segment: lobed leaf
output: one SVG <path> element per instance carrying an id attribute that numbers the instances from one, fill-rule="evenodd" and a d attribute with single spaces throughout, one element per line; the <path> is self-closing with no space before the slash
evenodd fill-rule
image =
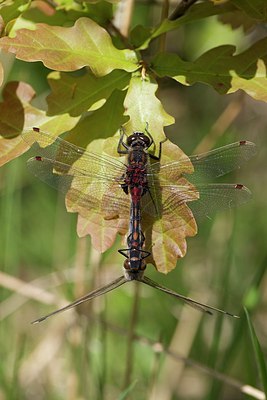
<path id="1" fill-rule="evenodd" d="M 164 131 L 163 128 L 174 123 L 174 118 L 165 111 L 160 101 L 155 94 L 158 88 L 157 83 L 151 79 L 142 79 L 141 75 L 137 75 L 132 77 L 128 91 L 125 100 L 124 104 L 126 111 L 124 113 L 130 117 L 129 121 L 125 126 L 126 131 L 130 132 L 137 131 L 143 131 L 147 128 L 152 135 L 158 152 L 159 147 L 159 143 L 165 139 Z"/>
<path id="2" fill-rule="evenodd" d="M 259 78 L 262 78 L 262 71 L 257 70 L 258 59 L 262 59 L 265 64 L 267 63 L 267 37 L 254 44 L 248 49 L 242 53 L 234 56 L 235 46 L 226 45 L 215 48 L 208 51 L 202 55 L 194 62 L 186 62 L 176 55 L 163 53 L 156 56 L 152 64 L 153 69 L 160 77 L 169 76 L 181 83 L 191 85 L 197 82 L 205 83 L 211 86 L 220 93 L 223 94 L 237 90 L 236 85 L 232 89 L 233 76 L 234 74 L 245 80 L 250 81 L 250 87 L 254 87 L 256 97 L 259 90 L 257 82 Z"/>
<path id="3" fill-rule="evenodd" d="M 257 65 L 258 65 L 257 71 L 254 78 L 249 80 L 238 76 L 234 71 L 230 71 L 232 78 L 231 84 L 232 86 L 228 93 L 234 92 L 238 90 L 242 90 L 256 100 L 267 102 L 267 85 L 266 70 L 266 66 L 262 60 L 259 60 Z"/>
<path id="4" fill-rule="evenodd" d="M 245 0 L 247 1 L 241 0 L 231 0 L 231 3 L 241 10 L 251 18 L 252 18 L 259 21 L 266 21 L 267 19 L 267 4 L 266 0 Z"/>
<path id="5" fill-rule="evenodd" d="M 47 115 L 53 115 L 63 113 L 68 113 L 73 116 L 78 116 L 89 109 L 94 110 L 100 107 L 104 101 L 106 101 L 115 89 L 124 90 L 129 83 L 130 78 L 130 74 L 121 70 L 116 70 L 103 77 L 95 77 L 89 70 L 82 77 L 75 77 L 66 73 L 53 72 L 49 74 L 48 79 L 51 89 L 51 94 L 47 96 L 48 110 Z"/>
<path id="6" fill-rule="evenodd" d="M 22 29 L 16 32 L 16 38 L 5 37 L 0 39 L 0 48 L 11 53 L 15 53 L 17 58 L 26 61 L 42 61 L 44 65 L 51 69 L 59 71 L 74 71 L 88 65 L 96 76 L 103 76 L 115 69 L 122 69 L 129 72 L 138 69 L 136 53 L 127 49 L 123 50 L 119 50 L 113 46 L 111 39 L 107 31 L 91 20 L 87 18 L 81 18 L 76 21 L 74 26 L 69 28 L 65 28 L 57 26 L 51 26 L 44 24 L 36 24 L 36 30 Z"/>
<path id="7" fill-rule="evenodd" d="M 92 240 L 92 244 L 95 249 L 102 253 L 109 249 L 114 243 L 118 232 L 123 235 L 127 234 L 128 226 L 128 221 L 124 220 L 124 230 L 121 226 L 123 221 L 116 219 L 107 220 L 103 215 L 96 213 L 98 214 L 91 213 L 91 215 L 84 217 L 80 214 L 78 215 L 77 226 L 77 233 L 79 237 L 83 237 L 90 234 Z M 70 211 L 69 207 L 67 211 Z"/>
<path id="8" fill-rule="evenodd" d="M 78 118 L 73 118 L 66 114 L 54 117 L 47 117 L 44 111 L 38 109 L 32 106 L 30 103 L 35 95 L 34 91 L 30 85 L 23 83 L 11 82 L 6 85 L 3 91 L 3 101 L 0 105 L 0 166 L 15 158 L 28 150 L 28 146 L 25 141 L 21 139 L 19 135 L 23 130 L 37 125 L 49 131 L 56 136 L 64 130 L 71 129 L 75 124 Z"/>

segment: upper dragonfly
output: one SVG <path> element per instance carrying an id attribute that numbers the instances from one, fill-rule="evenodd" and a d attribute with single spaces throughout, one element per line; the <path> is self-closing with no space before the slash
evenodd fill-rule
<path id="1" fill-rule="evenodd" d="M 179 159 L 172 161 L 164 161 L 162 157 L 151 156 L 148 152 L 153 143 L 153 139 L 148 132 L 135 132 L 125 139 L 125 133 L 121 134 L 118 149 L 119 155 L 127 154 L 127 161 L 106 154 L 87 151 L 60 138 L 56 138 L 35 128 L 23 133 L 23 138 L 29 145 L 38 144 L 35 150 L 37 155 L 28 161 L 28 166 L 33 174 L 50 185 L 67 194 L 67 198 L 73 209 L 86 218 L 89 210 L 100 214 L 108 219 L 119 217 L 128 220 L 131 214 L 132 226 L 131 231 L 136 227 L 134 234 L 137 238 L 137 248 L 143 249 L 144 238 L 136 222 L 142 218 L 157 220 L 167 216 L 170 220 L 175 219 L 178 213 L 185 214 L 185 223 L 194 216 L 208 216 L 212 211 L 222 208 L 229 208 L 248 201 L 251 195 L 250 191 L 244 186 L 240 184 L 212 184 L 204 181 L 221 176 L 239 167 L 256 153 L 256 146 L 252 142 L 242 141 L 231 144 L 200 155 L 194 155 L 188 158 L 184 153 L 179 153 Z M 139 257 L 146 257 L 146 251 L 137 253 Z M 183 207 L 188 203 L 194 214 Z"/>

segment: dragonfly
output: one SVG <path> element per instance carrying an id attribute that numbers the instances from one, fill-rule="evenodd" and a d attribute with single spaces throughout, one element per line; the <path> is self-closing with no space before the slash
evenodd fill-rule
<path id="1" fill-rule="evenodd" d="M 46 183 L 67 195 L 69 200 L 75 204 L 81 215 L 86 217 L 89 209 L 104 216 L 108 219 L 118 216 L 129 219 L 130 209 L 130 198 L 124 194 L 131 192 L 131 200 L 136 196 L 137 202 L 141 201 L 142 217 L 145 213 L 155 219 L 160 218 L 166 214 L 175 215 L 176 210 L 180 208 L 183 203 L 187 203 L 197 218 L 205 216 L 209 217 L 214 211 L 221 209 L 228 209 L 248 201 L 251 196 L 250 190 L 241 184 L 205 183 L 212 179 L 222 176 L 235 169 L 239 168 L 257 152 L 255 143 L 247 141 L 239 141 L 202 154 L 189 157 L 185 155 L 180 157 L 177 161 L 164 162 L 159 158 L 147 153 L 154 140 L 141 132 L 136 132 L 128 137 L 128 144 L 123 142 L 123 133 L 120 139 L 117 150 L 120 155 L 125 153 L 129 155 L 127 163 L 120 158 L 86 150 L 58 137 L 56 139 L 51 135 L 36 128 L 22 133 L 23 139 L 33 148 L 37 155 L 28 160 L 27 164 L 30 171 Z M 132 171 L 131 160 L 132 141 L 139 136 L 138 145 L 144 140 L 138 167 Z M 137 193 L 129 190 L 129 182 L 138 178 L 138 189 L 134 189 Z M 175 178 L 185 176 L 192 184 L 185 181 L 177 182 Z M 150 164 L 151 157 L 158 161 Z M 121 144 L 126 151 L 120 149 Z"/>
<path id="2" fill-rule="evenodd" d="M 149 256 L 149 252 L 142 249 L 145 239 L 144 235 L 140 227 L 140 219 L 135 219 L 134 215 L 131 214 L 132 221 L 130 221 L 130 230 L 136 223 L 138 227 L 138 231 L 140 240 L 134 235 L 134 229 L 129 235 L 127 239 L 128 248 L 126 249 L 119 250 L 120 253 L 124 255 L 126 259 L 123 265 L 124 271 L 123 275 L 104 286 L 92 291 L 71 303 L 33 321 L 32 324 L 36 324 L 42 322 L 55 315 L 66 311 L 76 307 L 95 298 L 103 295 L 119 287 L 128 282 L 135 281 L 140 282 L 174 297 L 182 301 L 186 304 L 200 311 L 211 315 L 216 312 L 235 318 L 239 318 L 239 316 L 218 308 L 199 302 L 191 298 L 178 293 L 166 287 L 161 285 L 144 275 L 144 273 L 146 266 L 145 258 Z M 130 208 L 134 211 L 134 206 Z"/>
<path id="3" fill-rule="evenodd" d="M 60 138 L 55 139 L 47 133 L 41 132 L 37 127 L 32 130 L 24 133 L 23 137 L 29 145 L 38 142 L 38 155 L 28 160 L 28 165 L 32 172 L 44 181 L 67 194 L 71 192 L 72 199 L 81 204 L 81 208 L 90 208 L 98 212 L 119 212 L 121 216 L 125 211 L 130 217 L 129 235 L 127 239 L 128 248 L 119 250 L 126 258 L 124 265 L 124 275 L 109 284 L 86 295 L 72 303 L 33 322 L 40 322 L 53 315 L 66 310 L 116 288 L 129 281 L 136 280 L 177 297 L 192 306 L 208 313 L 212 310 L 237 317 L 230 313 L 198 302 L 162 286 L 143 275 L 146 265 L 145 259 L 150 255 L 149 251 L 143 249 L 145 240 L 141 227 L 141 202 L 144 198 L 142 209 L 156 217 L 162 213 L 170 213 L 186 201 L 198 200 L 200 214 L 206 214 L 212 202 L 219 208 L 227 208 L 246 201 L 250 198 L 250 191 L 244 186 L 240 184 L 198 184 L 197 186 L 168 184 L 168 177 L 192 172 L 192 163 L 195 169 L 194 180 L 197 181 L 199 176 L 217 177 L 223 175 L 240 166 L 257 152 L 254 143 L 242 141 L 199 155 L 168 163 L 161 163 L 160 158 L 147 153 L 154 141 L 148 132 L 134 132 L 124 141 L 124 131 L 121 135 L 117 150 L 119 154 L 128 154 L 127 165 L 118 158 L 87 151 Z M 165 194 L 165 201 L 162 206 L 155 195 L 162 190 Z M 74 180 L 79 189 L 71 190 Z M 74 163 L 81 158 L 84 160 L 78 166 Z M 102 182 L 96 191 L 95 182 Z M 130 214 L 129 211 L 129 198 L 124 194 L 130 194 Z M 157 161 L 152 164 L 148 162 L 151 158 Z M 112 198 L 108 194 L 108 189 L 113 192 Z M 103 197 L 99 202 L 99 195 Z"/>

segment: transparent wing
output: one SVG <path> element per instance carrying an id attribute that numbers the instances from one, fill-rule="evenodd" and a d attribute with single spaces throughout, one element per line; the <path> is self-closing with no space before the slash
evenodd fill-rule
<path id="1" fill-rule="evenodd" d="M 245 163 L 252 157 L 256 155 L 257 151 L 257 147 L 254 143 L 247 141 L 240 141 L 235 143 L 227 145 L 211 151 L 197 155 L 190 156 L 190 159 L 194 167 L 195 171 L 193 175 L 193 179 L 200 179 L 206 177 L 209 179 L 218 177 L 226 174 L 232 171 L 241 167 Z"/>
<path id="2" fill-rule="evenodd" d="M 49 185 L 66 194 L 70 202 L 76 206 L 79 210 L 84 209 L 84 215 L 88 213 L 88 209 L 107 214 L 114 213 L 118 214 L 118 208 L 120 211 L 120 215 L 128 215 L 129 209 L 129 198 L 123 191 L 120 185 L 123 181 L 123 176 L 126 168 L 125 164 L 118 159 L 110 156 L 87 151 L 60 138 L 56 139 L 48 134 L 38 130 L 31 130 L 23 133 L 23 138 L 30 146 L 31 144 L 36 156 L 28 160 L 27 165 L 32 174 L 36 176 Z"/>
<path id="3" fill-rule="evenodd" d="M 189 156 L 190 160 L 194 167 L 194 173 L 190 175 L 191 181 L 196 181 L 210 179 L 225 175 L 233 170 L 240 168 L 247 161 L 257 153 L 257 148 L 254 143 L 247 141 L 240 141 L 209 151 L 210 152 Z M 152 174 L 156 171 L 158 172 L 162 180 L 167 180 L 170 174 L 178 174 L 187 165 L 188 161 L 176 161 L 168 163 L 162 165 L 158 162 L 151 165 L 149 173 Z"/>
<path id="4" fill-rule="evenodd" d="M 254 143 L 246 141 L 241 141 L 195 156 L 191 156 L 189 161 L 185 159 L 161 165 L 160 162 L 148 165 L 148 179 L 153 200 L 146 198 L 147 204 L 143 206 L 147 213 L 157 216 L 163 213 L 174 214 L 183 203 L 188 203 L 195 217 L 200 220 L 204 217 L 209 217 L 218 210 L 228 209 L 247 202 L 251 197 L 251 192 L 245 186 L 238 184 L 220 184 L 204 183 L 211 179 L 221 176 L 237 168 L 239 168 L 249 159 L 256 154 L 257 150 Z M 188 182 L 183 178 L 182 172 L 187 170 L 191 160 L 195 170 L 193 174 L 185 175 Z"/>
<path id="5" fill-rule="evenodd" d="M 116 180 L 125 172 L 126 165 L 118 158 L 98 153 L 87 151 L 83 148 L 77 146 L 58 137 L 55 140 L 55 137 L 36 128 L 35 128 L 22 133 L 22 137 L 33 149 L 37 156 L 45 157 L 51 161 L 61 162 L 66 168 L 69 167 L 73 176 L 86 176 L 91 179 L 101 179 L 105 181 Z M 71 169 L 71 168 L 75 163 L 75 168 Z"/>
<path id="6" fill-rule="evenodd" d="M 205 217 L 211 217 L 216 211 L 229 209 L 248 202 L 251 198 L 251 191 L 243 185 L 239 184 L 199 184 L 191 189 L 181 190 L 181 188 L 173 186 L 166 186 L 162 188 L 165 192 L 170 194 L 169 195 L 163 205 L 163 213 L 168 214 L 172 213 L 186 201 L 193 212 L 194 217 L 199 221 Z M 196 195 L 195 200 L 189 200 L 190 190 Z"/>

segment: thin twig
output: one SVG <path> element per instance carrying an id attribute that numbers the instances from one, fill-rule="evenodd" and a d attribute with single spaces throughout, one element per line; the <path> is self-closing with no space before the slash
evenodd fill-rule
<path id="1" fill-rule="evenodd" d="M 168 18 L 169 10 L 169 0 L 163 0 L 162 4 L 161 21 L 162 21 L 167 18 Z M 166 38 L 166 33 L 164 34 L 162 34 L 159 39 L 159 52 L 163 52 L 165 50 Z"/>
<path id="2" fill-rule="evenodd" d="M 177 6 L 173 12 L 169 17 L 168 19 L 173 21 L 179 18 L 184 15 L 189 8 L 195 3 L 199 0 L 182 0 Z"/>

